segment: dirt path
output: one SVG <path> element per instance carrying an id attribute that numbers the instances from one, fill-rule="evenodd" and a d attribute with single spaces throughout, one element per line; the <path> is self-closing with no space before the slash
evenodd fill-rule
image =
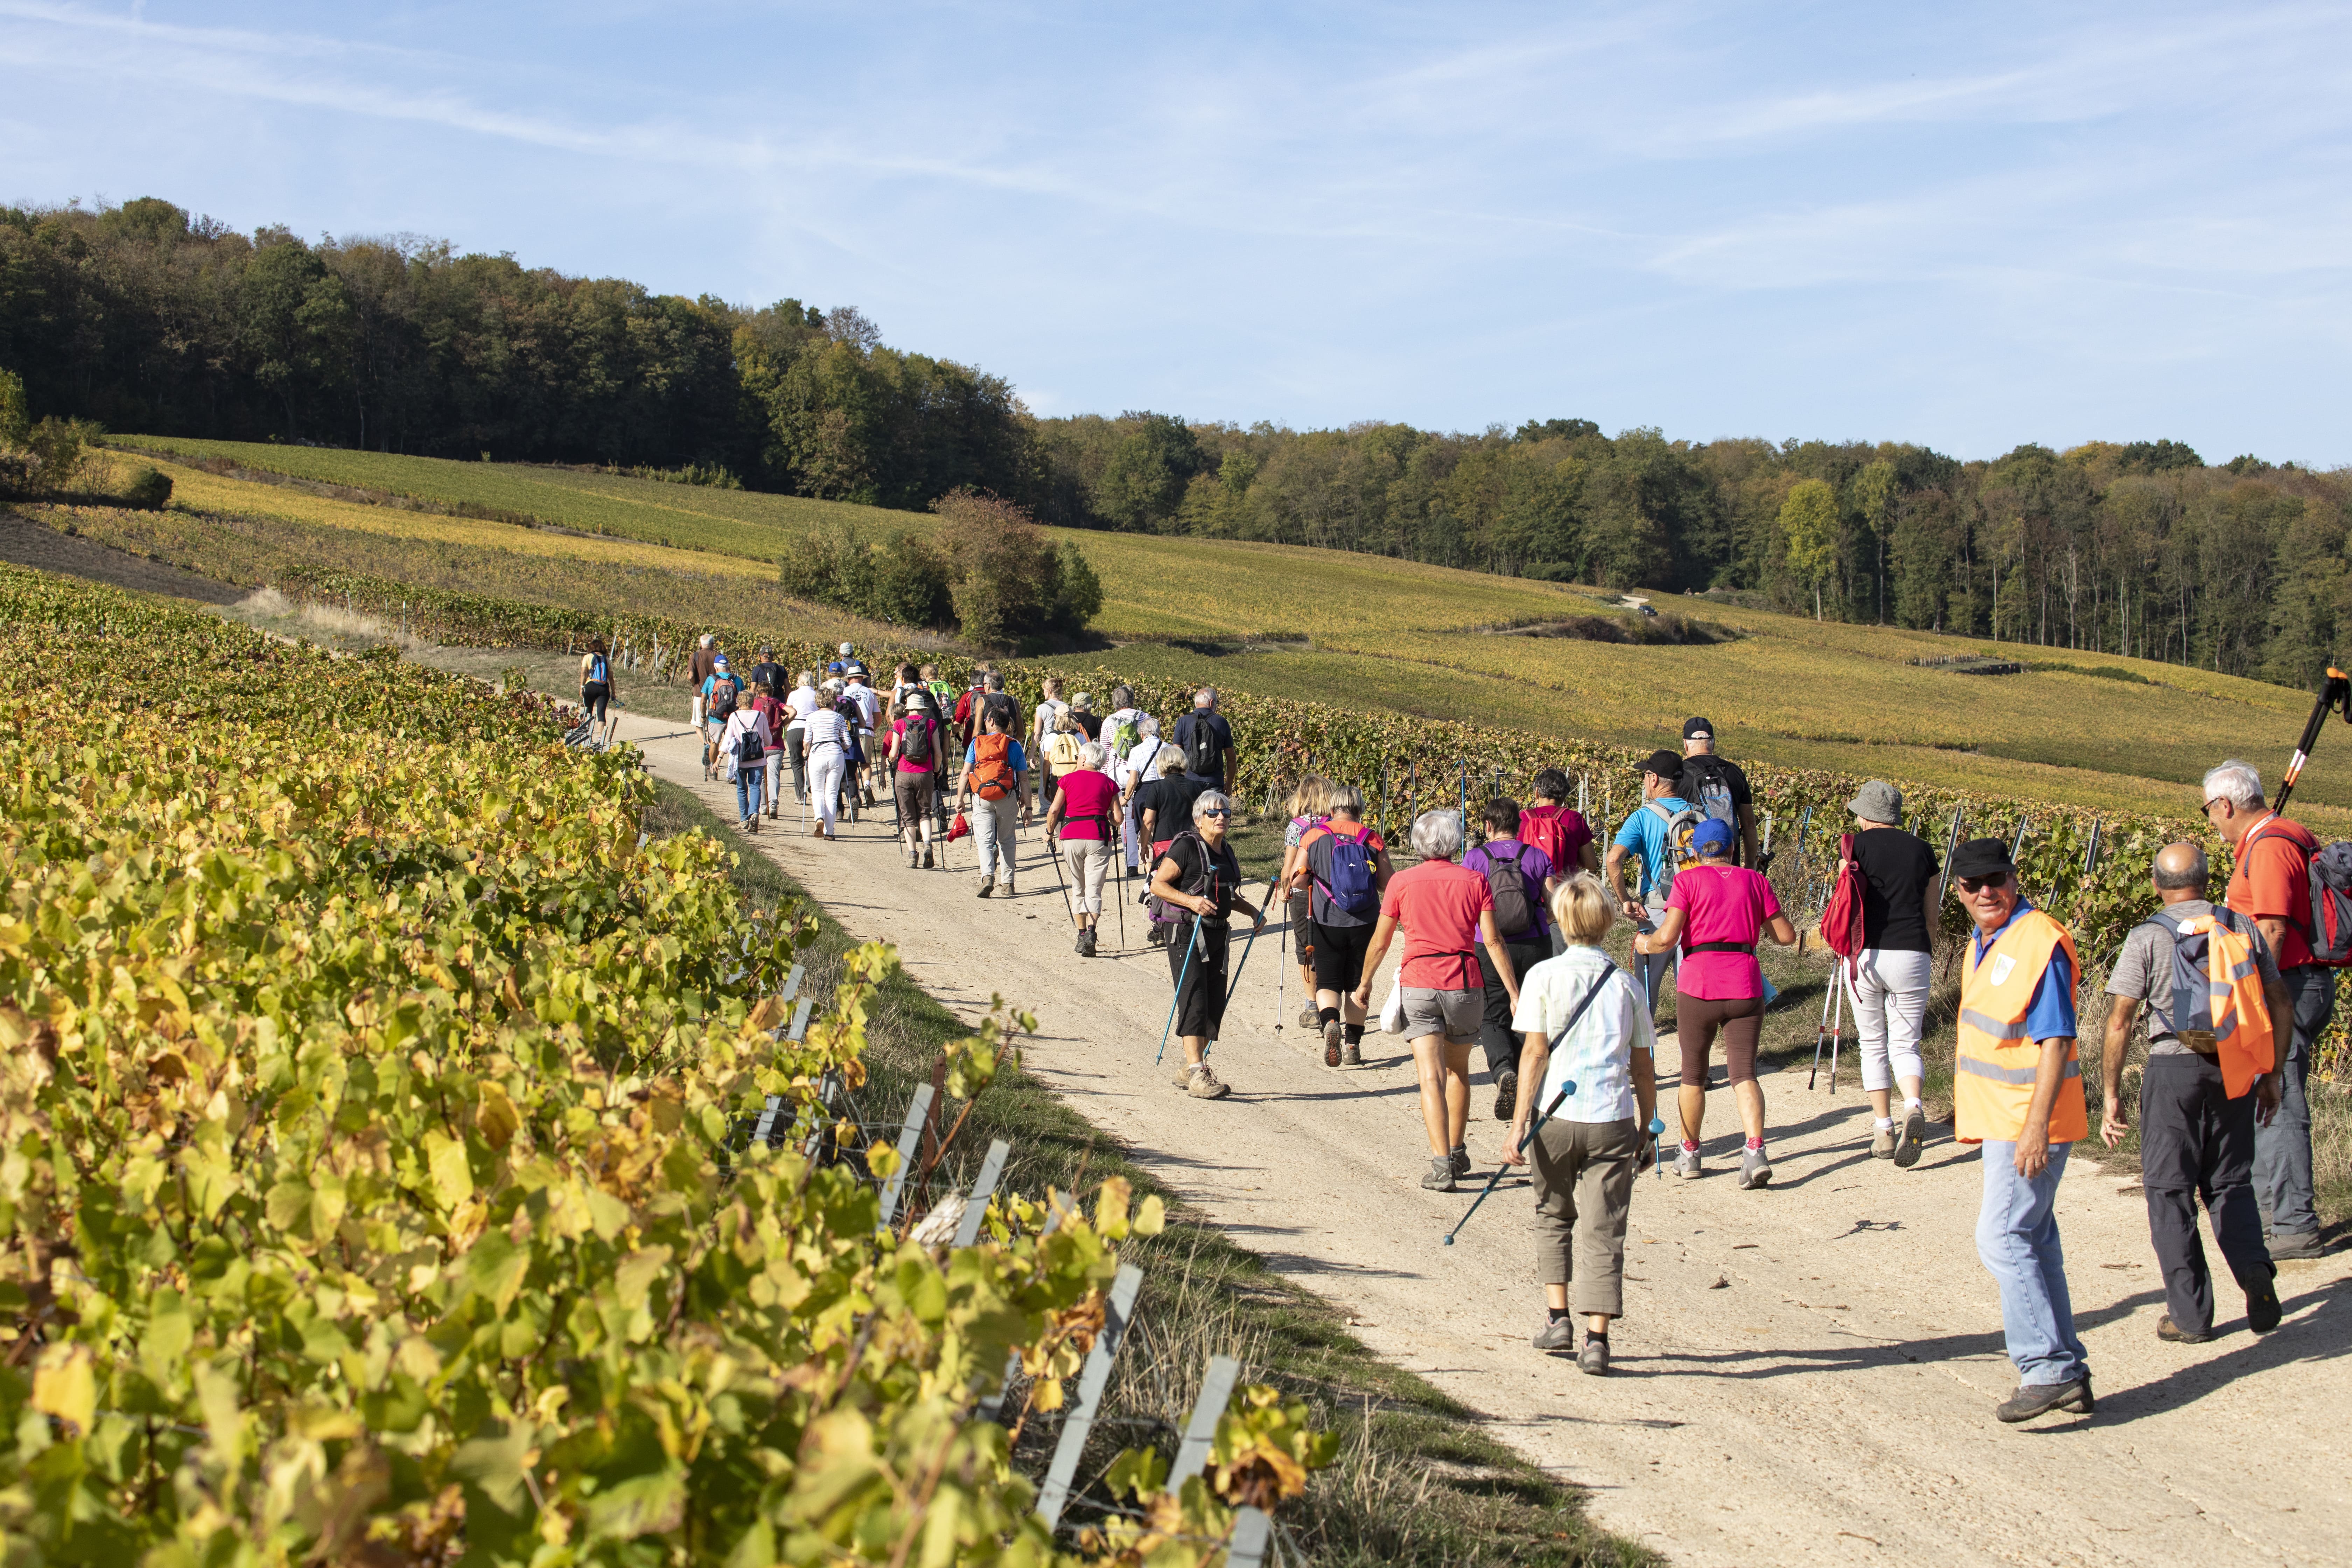
<path id="1" fill-rule="evenodd" d="M 1627 1313 L 1613 1333 L 1617 1373 L 1593 1380 L 1528 1346 L 1539 1314 L 1524 1186 L 1506 1185 L 1450 1249 L 1438 1241 L 1469 1200 L 1420 1190 L 1424 1157 L 1410 1063 L 1376 1035 L 1382 1059 L 1360 1070 L 1328 1072 L 1295 1025 L 1275 1035 L 1277 936 L 1271 923 L 1248 963 L 1217 1061 L 1235 1092 L 1222 1103 L 1190 1100 L 1151 1064 L 1171 995 L 1166 964 L 1129 910 L 1130 952 L 1081 961 L 1038 835 L 1025 834 L 1018 899 L 979 901 L 970 842 L 956 846 L 950 871 L 910 871 L 893 851 L 888 807 L 828 845 L 794 829 L 755 839 L 855 934 L 890 940 L 924 988 L 969 1016 L 999 993 L 1040 1019 L 1025 1061 L 1165 1180 L 1283 1272 L 1343 1305 L 1366 1342 L 1486 1415 L 1496 1433 L 1555 1473 L 1591 1489 L 1599 1520 L 1687 1565 L 1858 1563 L 2312 1563 L 2352 1562 L 2352 1444 L 2338 1413 L 2352 1406 L 2352 1258 L 2284 1266 L 2285 1325 L 2257 1341 L 2222 1275 L 2223 1336 L 2203 1346 L 2168 1346 L 2153 1336 L 2162 1300 L 2139 1198 L 2084 1163 L 2069 1173 L 2059 1205 L 2074 1300 L 2100 1398 L 2099 1415 L 2007 1430 L 1990 1413 L 2015 1379 L 2000 1350 L 1997 1298 L 1971 1241 L 1979 1184 L 1974 1154 L 1940 1141 L 1909 1173 L 1867 1158 L 1867 1116 L 1854 1089 L 1809 1094 L 1794 1073 L 1766 1077 L 1777 1184 L 1755 1194 L 1733 1187 L 1737 1127 L 1727 1092 L 1710 1095 L 1707 1180 L 1641 1179 L 1633 1207 Z M 677 727 L 625 716 L 655 770 L 733 816 L 732 788 L 700 784 L 697 742 Z M 1481 1085 L 1470 1140 L 1483 1175 L 1502 1141 Z"/>

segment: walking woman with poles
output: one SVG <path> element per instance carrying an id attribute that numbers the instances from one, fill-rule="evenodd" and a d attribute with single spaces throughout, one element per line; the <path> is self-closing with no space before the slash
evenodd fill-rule
<path id="1" fill-rule="evenodd" d="M 1171 1015 L 1186 1057 L 1173 1081 L 1195 1099 L 1216 1100 L 1230 1092 L 1204 1060 L 1208 1047 L 1219 1037 L 1228 990 L 1227 959 L 1231 911 L 1237 907 L 1253 917 L 1254 927 L 1264 925 L 1265 911 L 1238 895 L 1243 873 L 1226 837 L 1233 804 L 1223 793 L 1211 789 L 1192 803 L 1191 829 L 1176 834 L 1155 862 L 1150 890 L 1162 903 L 1180 913 L 1168 943 L 1168 959 L 1176 992 Z"/>
<path id="2" fill-rule="evenodd" d="M 1045 837 L 1068 864 L 1077 935 L 1076 948 L 1080 956 L 1096 956 L 1104 887 L 1115 845 L 1111 827 L 1118 810 L 1118 788 L 1101 770 L 1107 752 L 1099 742 L 1088 741 L 1081 747 L 1081 765 L 1062 775 L 1060 789 L 1054 795 L 1045 823 Z"/>
<path id="3" fill-rule="evenodd" d="M 1649 1005 L 1639 986 L 1612 962 L 1601 947 L 1616 918 L 1609 893 L 1596 878 L 1580 872 L 1555 887 L 1549 909 L 1565 944 L 1561 954 L 1534 964 L 1522 978 L 1512 1026 L 1523 1035 L 1514 1125 L 1505 1160 L 1515 1165 L 1533 1162 L 1538 1273 L 1546 1295 L 1547 1321 L 1532 1342 L 1546 1352 L 1577 1347 L 1576 1317 L 1586 1319 L 1577 1365 L 1586 1373 L 1603 1374 L 1609 1370 L 1609 1323 L 1622 1313 L 1624 1245 L 1633 1178 L 1650 1156 L 1655 1114 L 1654 1036 Z M 1530 1142 L 1528 1132 L 1537 1115 L 1549 1110 Z"/>

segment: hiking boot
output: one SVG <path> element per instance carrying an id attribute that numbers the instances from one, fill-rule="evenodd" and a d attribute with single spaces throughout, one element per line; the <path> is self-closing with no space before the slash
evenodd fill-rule
<path id="1" fill-rule="evenodd" d="M 1570 1316 L 1555 1319 L 1549 1319 L 1532 1339 L 1533 1347 L 1540 1351 L 1550 1352 L 1574 1348 L 1576 1342 L 1574 1320 Z"/>
<path id="2" fill-rule="evenodd" d="M 2315 1229 L 2290 1233 L 2274 1233 L 2267 1238 L 2268 1254 L 2273 1260 L 2317 1258 L 2325 1255 L 2326 1248 L 2321 1242 L 2319 1230 Z"/>
<path id="3" fill-rule="evenodd" d="M 1177 1063 L 1171 1076 L 1172 1085 L 1180 1089 L 1190 1088 L 1192 1065 L 1180 1059 Z"/>
<path id="4" fill-rule="evenodd" d="M 1919 1159 L 1927 1133 L 1927 1123 L 1922 1109 L 1916 1106 L 1908 1109 L 1899 1124 L 1893 1161 L 1898 1168 L 1907 1169 L 1915 1165 Z"/>
<path id="5" fill-rule="evenodd" d="M 1339 1065 L 1343 1068 L 1360 1067 L 1362 1063 L 1360 1048 L 1359 1044 L 1350 1042 L 1343 1044 Z"/>
<path id="6" fill-rule="evenodd" d="M 1302 1007 L 1298 1020 L 1301 1027 L 1309 1030 L 1317 1029 L 1319 1025 L 1319 1010 L 1311 1003 Z"/>
<path id="7" fill-rule="evenodd" d="M 1081 957 L 1088 955 L 1088 932 L 1085 928 L 1081 928 L 1076 934 L 1073 948 Z"/>
<path id="8" fill-rule="evenodd" d="M 1897 1131 L 1893 1126 L 1884 1129 L 1874 1129 L 1869 1152 L 1872 1158 L 1892 1160 L 1896 1151 L 1899 1141 Z"/>
<path id="9" fill-rule="evenodd" d="M 1518 1075 L 1515 1068 L 1506 1068 L 1496 1079 L 1496 1096 L 1494 1107 L 1494 1119 L 1499 1121 L 1510 1122 L 1516 1115 L 1518 1093 Z"/>
<path id="10" fill-rule="evenodd" d="M 2194 1344 L 2206 1342 L 2214 1337 L 2210 1332 L 2193 1332 L 2181 1329 L 2169 1315 L 2166 1314 L 2160 1317 L 2156 1331 L 2158 1339 L 2168 1342 Z"/>
<path id="11" fill-rule="evenodd" d="M 1421 1185 L 1425 1189 L 1438 1192 L 1450 1193 L 1456 1190 L 1454 1171 L 1452 1161 L 1447 1156 L 1436 1156 L 1432 1158 L 1428 1171 L 1421 1180 Z"/>
<path id="12" fill-rule="evenodd" d="M 2089 1376 L 2084 1374 L 2066 1383 L 2054 1384 L 2022 1384 L 1995 1410 L 1997 1418 L 2006 1424 L 2018 1424 L 2058 1409 L 2088 1415 L 2095 1413 L 2095 1403 Z"/>
<path id="13" fill-rule="evenodd" d="M 1207 1100 L 1222 1099 L 1230 1093 L 1229 1087 L 1218 1079 L 1207 1063 L 1203 1062 L 1192 1066 L 1187 1093 L 1192 1098 Z"/>
<path id="14" fill-rule="evenodd" d="M 1680 1179 L 1697 1179 L 1702 1173 L 1699 1152 L 1696 1149 L 1684 1148 L 1678 1151 L 1674 1166 L 1675 1174 Z"/>
<path id="15" fill-rule="evenodd" d="M 1336 1068 L 1340 1065 L 1343 1052 L 1343 1028 L 1337 1018 L 1322 1023 L 1324 1061 L 1327 1068 Z"/>
<path id="16" fill-rule="evenodd" d="M 984 874 L 979 878 L 977 888 L 977 896 L 982 900 L 991 897 L 994 886 L 993 879 Z"/>
<path id="17" fill-rule="evenodd" d="M 1469 1175 L 1473 1168 L 1472 1162 L 1465 1146 L 1457 1146 L 1449 1152 L 1448 1159 L 1454 1174 L 1458 1177 Z"/>
<path id="18" fill-rule="evenodd" d="M 1606 1375 L 1610 1366 L 1610 1345 L 1606 1336 L 1587 1332 L 1577 1361 L 1580 1372 L 1591 1375 Z"/>
<path id="19" fill-rule="evenodd" d="M 1010 899 L 1016 895 L 1015 879 L 1012 874 L 1007 874 L 1001 879 L 1001 892 L 1003 897 Z"/>
<path id="20" fill-rule="evenodd" d="M 932 868 L 934 865 L 933 851 L 926 845 L 921 853 L 920 865 L 921 868 Z"/>
<path id="21" fill-rule="evenodd" d="M 2256 1334 L 2265 1334 L 2278 1327 L 2283 1316 L 2283 1309 L 2273 1285 L 2265 1285 L 2259 1293 L 2249 1291 L 2246 1297 L 2248 1327 Z"/>
<path id="22" fill-rule="evenodd" d="M 1742 1189 L 1759 1189 L 1769 1185 L 1773 1173 L 1763 1149 L 1747 1149 L 1743 1151 L 1742 1167 L 1736 1184 Z"/>

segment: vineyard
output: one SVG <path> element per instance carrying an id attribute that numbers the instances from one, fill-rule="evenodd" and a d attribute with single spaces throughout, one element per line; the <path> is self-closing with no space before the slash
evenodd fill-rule
<path id="1" fill-rule="evenodd" d="M 1000 1425 L 972 1415 L 1019 1363 L 1022 1407 L 1050 1412 L 1099 1331 L 1121 1240 L 1160 1225 L 1158 1204 L 1104 1181 L 1087 1211 L 998 1195 L 971 1245 L 945 1246 L 913 1208 L 886 1227 L 874 1181 L 905 1168 L 823 1108 L 820 1081 L 861 1082 L 866 1004 L 896 961 L 879 944 L 858 950 L 830 1004 L 786 1034 L 777 994 L 813 928 L 791 909 L 747 910 L 704 834 L 650 840 L 638 827 L 652 788 L 627 758 L 566 752 L 550 708 L 375 656 L 338 659 L 159 602 L 0 567 L 0 775 L 11 886 L 0 914 L 0 1546 L 11 1563 L 1048 1563 L 1058 1552 Z M 1239 1499 L 1285 1496 L 1327 1452 L 1267 1391 L 1237 1390 L 1203 1473 L 1078 1543 L 1087 1554 L 1192 1563 L 1218 1555 Z M 1022 1021 L 1001 1013 L 940 1063 L 949 1097 L 982 1093 Z M 1166 1465 L 1139 1453 L 1117 1470 L 1144 1498 Z M 745 1135 L 763 1100 L 790 1136 Z"/>

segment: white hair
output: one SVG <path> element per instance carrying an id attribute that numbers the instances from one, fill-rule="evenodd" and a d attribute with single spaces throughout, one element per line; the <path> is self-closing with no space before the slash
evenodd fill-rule
<path id="1" fill-rule="evenodd" d="M 1193 803 L 1192 814 L 1194 824 L 1198 824 L 1205 815 L 1216 808 L 1224 808 L 1229 814 L 1233 806 L 1230 798 L 1222 792 L 1212 790 L 1202 793 Z"/>
<path id="2" fill-rule="evenodd" d="M 1152 764 L 1157 776 L 1167 776 L 1182 773 L 1185 768 L 1185 760 L 1181 751 L 1171 745 L 1157 754 Z"/>
<path id="3" fill-rule="evenodd" d="M 1098 741 L 1089 741 L 1080 747 L 1080 759 L 1082 766 L 1089 770 L 1100 772 L 1108 759 L 1108 749 Z"/>
<path id="4" fill-rule="evenodd" d="M 698 640 L 698 646 L 707 648 L 712 646 L 714 639 L 713 634 L 705 633 L 701 635 Z"/>
<path id="5" fill-rule="evenodd" d="M 2259 771 L 2253 763 L 2232 758 L 2207 772 L 2202 782 L 2204 800 L 2223 799 L 2241 810 L 2260 808 L 2264 803 Z"/>
<path id="6" fill-rule="evenodd" d="M 1451 860 L 1460 852 L 1464 839 L 1462 818 L 1459 811 L 1433 809 L 1420 814 L 1411 829 L 1410 841 L 1416 854 L 1427 860 Z"/>
<path id="7" fill-rule="evenodd" d="M 1160 733 L 1160 726 L 1157 717 L 1147 714 L 1141 717 L 1138 725 L 1139 734 L 1146 737 L 1157 737 Z"/>
<path id="8" fill-rule="evenodd" d="M 1195 693 L 1194 701 L 1196 708 L 1213 708 L 1219 699 L 1219 694 L 1214 687 L 1204 687 Z"/>

